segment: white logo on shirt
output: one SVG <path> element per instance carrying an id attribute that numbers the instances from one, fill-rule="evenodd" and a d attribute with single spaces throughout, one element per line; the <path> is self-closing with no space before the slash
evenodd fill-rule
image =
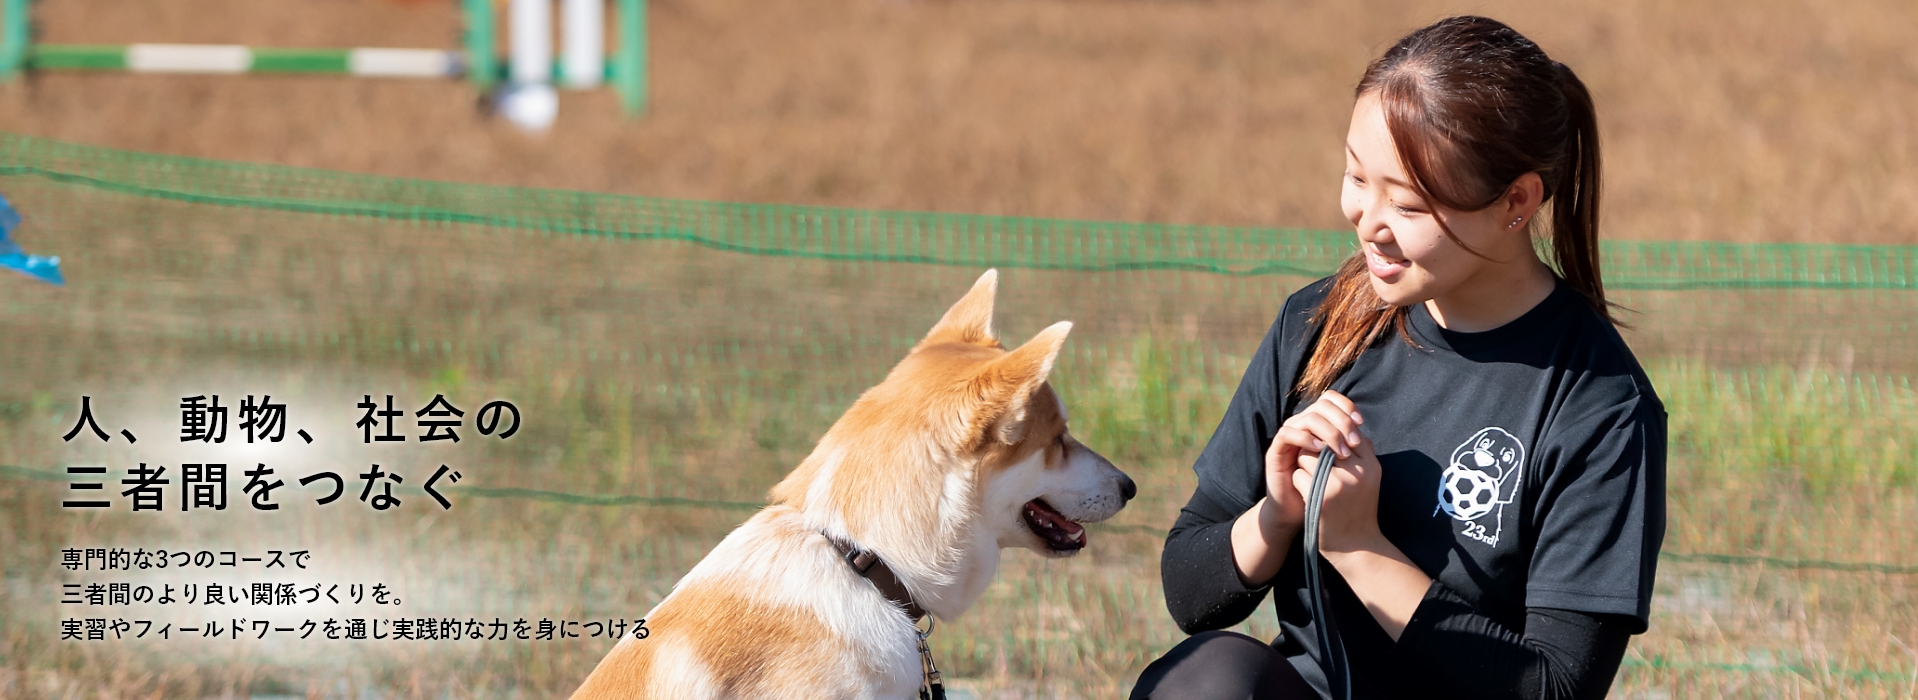
<path id="1" fill-rule="evenodd" d="M 1441 476 L 1435 516 L 1441 511 L 1466 524 L 1461 534 L 1495 547 L 1502 532 L 1502 507 L 1515 500 L 1524 464 L 1524 447 L 1518 439 L 1501 428 L 1487 426 L 1454 450 L 1448 466 Z M 1486 525 L 1477 521 L 1488 515 L 1494 516 L 1488 535 Z"/>

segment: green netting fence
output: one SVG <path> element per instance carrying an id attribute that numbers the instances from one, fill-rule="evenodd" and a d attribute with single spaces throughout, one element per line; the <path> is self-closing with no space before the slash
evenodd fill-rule
<path id="1" fill-rule="evenodd" d="M 1162 270 L 1244 275 L 1325 275 L 1354 247 L 1350 235 L 1341 231 L 1149 224 L 678 200 L 413 180 L 122 151 L 0 133 L 0 175 L 27 176 L 109 192 L 190 203 L 415 222 L 470 224 L 550 233 L 689 242 L 722 251 L 840 261 L 896 262 L 1088 272 Z M 1607 284 L 1614 289 L 1918 289 L 1918 246 L 1751 244 L 1630 240 L 1604 242 L 1602 259 Z"/>
<path id="2" fill-rule="evenodd" d="M 1076 322 L 1056 378 L 1078 434 L 1137 478 L 1142 496 L 1095 535 L 1087 556 L 1061 563 L 1011 555 L 993 592 L 934 641 L 949 676 L 998 687 L 1119 689 L 1177 639 L 1157 584 L 1158 543 L 1192 487 L 1189 467 L 1284 296 L 1327 272 L 1354 249 L 1347 232 L 1104 222 L 695 201 L 423 181 L 120 151 L 0 134 L 0 190 L 26 218 L 14 237 L 35 254 L 62 256 L 66 288 L 7 279 L 0 307 L 0 526 L 13 539 L 0 552 L 0 619 L 23 620 L 0 665 L 62 678 L 146 677 L 120 694 L 190 694 L 199 676 L 177 674 L 147 646 L 88 647 L 57 643 L 60 548 L 288 538 L 336 553 L 378 548 L 425 605 L 448 615 L 639 615 L 751 509 L 861 391 L 876 382 L 985 267 L 1002 269 L 997 322 L 1014 342 L 1060 319 Z M 1606 241 L 1603 273 L 1633 328 L 1625 332 L 1672 413 L 1671 520 L 1653 630 L 1636 641 L 1618 692 L 1676 696 L 1816 692 L 1845 697 L 1910 697 L 1915 660 L 1900 650 L 1918 631 L 1918 397 L 1918 247 Z M 464 474 L 450 511 L 430 514 L 414 499 L 394 513 L 292 506 L 280 513 L 67 513 L 58 507 L 69 464 L 186 463 L 203 454 L 177 443 L 179 397 L 205 393 L 283 396 L 317 442 L 258 458 L 285 464 L 454 463 Z M 319 660 L 268 652 L 243 658 L 253 675 L 293 689 L 352 663 L 370 687 L 478 688 L 477 696 L 568 693 L 605 649 L 580 641 L 523 648 L 420 652 L 401 661 L 346 654 Z M 464 407 L 506 396 L 530 417 L 513 441 L 380 452 L 357 441 L 354 401 L 386 393 L 415 408 L 440 393 Z M 63 443 L 82 396 L 142 436 L 139 445 Z M 240 652 L 199 650 L 200 676 L 219 676 Z M 430 661 L 458 679 L 378 670 Z M 1268 636 L 1276 631 L 1258 615 L 1244 629 Z"/>

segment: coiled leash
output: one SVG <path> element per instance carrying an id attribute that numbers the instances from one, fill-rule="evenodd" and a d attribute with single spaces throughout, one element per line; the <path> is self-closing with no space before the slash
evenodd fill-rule
<path id="1" fill-rule="evenodd" d="M 1330 609 L 1329 595 L 1324 586 L 1322 574 L 1322 556 L 1319 552 L 1319 521 L 1325 493 L 1336 455 L 1328 445 L 1322 452 L 1314 471 L 1310 492 L 1306 498 L 1303 540 L 1306 583 L 1318 646 L 1325 662 L 1325 670 L 1332 697 L 1341 700 L 1351 700 L 1351 681 L 1347 658 Z"/>

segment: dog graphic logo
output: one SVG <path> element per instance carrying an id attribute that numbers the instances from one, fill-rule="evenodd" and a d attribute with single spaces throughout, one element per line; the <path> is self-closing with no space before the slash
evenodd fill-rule
<path id="1" fill-rule="evenodd" d="M 1495 547 L 1502 532 L 1502 507 L 1516 499 L 1524 463 L 1524 446 L 1515 436 L 1498 427 L 1486 427 L 1454 449 L 1447 467 L 1441 475 L 1435 517 L 1442 512 L 1465 524 L 1462 534 Z M 1489 528 L 1479 520 L 1489 515 L 1493 518 Z"/>

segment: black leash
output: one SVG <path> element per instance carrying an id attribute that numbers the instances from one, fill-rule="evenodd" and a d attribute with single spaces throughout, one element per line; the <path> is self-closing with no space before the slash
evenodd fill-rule
<path id="1" fill-rule="evenodd" d="M 1332 448 L 1328 445 L 1321 454 L 1313 475 L 1312 485 L 1305 502 L 1306 506 L 1303 539 L 1306 583 L 1318 646 L 1322 657 L 1332 697 L 1341 700 L 1351 700 L 1350 672 L 1344 648 L 1332 617 L 1329 598 L 1322 579 L 1322 557 L 1319 552 L 1319 529 L 1320 513 L 1329 478 L 1336 456 Z"/>

